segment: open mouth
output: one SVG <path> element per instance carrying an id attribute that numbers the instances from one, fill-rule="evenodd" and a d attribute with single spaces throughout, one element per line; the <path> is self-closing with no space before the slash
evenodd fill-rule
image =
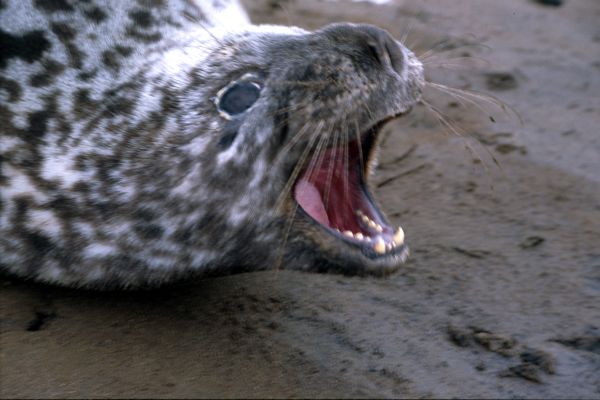
<path id="1" fill-rule="evenodd" d="M 373 201 L 365 180 L 368 161 L 371 158 L 377 135 L 384 123 L 382 122 L 372 128 L 359 139 L 328 148 L 313 159 L 301 174 L 294 187 L 294 198 L 303 211 L 321 226 L 327 232 L 347 244 L 360 248 L 365 256 L 372 258 L 388 257 L 406 251 L 404 243 L 404 233 L 401 227 L 395 229 L 389 225 Z"/>

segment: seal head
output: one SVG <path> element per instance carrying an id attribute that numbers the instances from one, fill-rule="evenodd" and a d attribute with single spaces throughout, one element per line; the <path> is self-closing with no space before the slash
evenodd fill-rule
<path id="1" fill-rule="evenodd" d="M 74 80 L 67 66 L 43 92 L 27 90 L 2 107 L 2 192 L 0 214 L 1 268 L 21 276 L 73 286 L 104 287 L 153 286 L 180 278 L 280 267 L 293 269 L 383 275 L 397 269 L 408 253 L 402 231 L 391 227 L 368 189 L 368 179 L 375 161 L 379 132 L 384 122 L 407 112 L 419 100 L 423 79 L 422 65 L 411 52 L 381 29 L 369 25 L 335 24 L 311 33 L 298 28 L 263 25 L 207 29 L 193 25 L 182 28 L 178 24 L 172 34 L 125 55 L 117 71 L 105 69 L 86 82 Z M 18 82 L 20 63 L 4 65 L 6 76 Z M 42 135 L 33 135 L 37 121 L 30 115 L 41 115 Z M 82 70 L 95 65 L 92 56 L 82 61 Z"/>

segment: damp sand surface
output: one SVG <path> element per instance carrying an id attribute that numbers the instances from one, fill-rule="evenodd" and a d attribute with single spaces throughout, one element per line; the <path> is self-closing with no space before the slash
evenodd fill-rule
<path id="1" fill-rule="evenodd" d="M 247 5 L 255 22 L 294 24 L 312 29 L 337 20 L 374 23 L 407 40 L 419 55 L 433 48 L 433 55 L 426 60 L 428 79 L 452 87 L 489 93 L 516 110 L 506 112 L 485 100 L 428 89 L 425 98 L 453 128 L 424 106 L 416 106 L 412 114 L 389 125 L 373 185 L 392 222 L 404 226 L 413 254 L 399 273 L 384 279 L 272 271 L 209 279 L 196 284 L 135 293 L 100 293 L 61 289 L 2 278 L 0 294 L 0 397 L 371 397 L 600 398 L 600 64 L 600 4 L 595 0 L 565 0 L 561 6 L 549 6 L 530 0 L 393 1 L 380 6 L 359 2 L 248 0 Z"/>

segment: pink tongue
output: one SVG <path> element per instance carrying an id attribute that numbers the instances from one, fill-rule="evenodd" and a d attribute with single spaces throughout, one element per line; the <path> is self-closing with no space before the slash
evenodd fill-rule
<path id="1" fill-rule="evenodd" d="M 310 182 L 307 179 L 301 178 L 295 186 L 295 196 L 298 203 L 312 218 L 318 221 L 321 225 L 329 226 L 329 219 L 320 194 L 316 187 Z"/>

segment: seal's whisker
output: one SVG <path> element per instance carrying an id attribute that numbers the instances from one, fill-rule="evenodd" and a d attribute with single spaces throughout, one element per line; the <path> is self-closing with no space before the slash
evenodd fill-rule
<path id="1" fill-rule="evenodd" d="M 483 68 L 491 66 L 490 62 L 482 58 L 474 57 L 455 57 L 457 58 L 443 59 L 433 59 L 430 61 L 423 62 L 423 65 L 428 69 L 445 69 L 460 70 L 465 69 L 472 70 L 474 67 Z"/>
<path id="2" fill-rule="evenodd" d="M 423 62 L 424 61 L 433 56 L 442 54 L 443 53 L 455 50 L 460 49 L 471 47 L 476 47 L 484 49 L 489 51 L 491 48 L 485 44 L 479 43 L 463 43 L 459 45 L 455 46 L 452 42 L 455 38 L 450 38 L 442 41 L 434 45 L 429 49 L 418 55 L 417 54 L 417 58 Z M 444 46 L 449 46 L 445 48 Z"/>
<path id="3" fill-rule="evenodd" d="M 344 151 L 343 156 L 343 186 L 344 192 L 343 201 L 346 202 L 350 200 L 349 176 L 349 172 L 350 164 L 349 166 L 350 158 L 350 144 L 348 131 L 346 128 L 342 130 L 343 147 Z M 357 147 L 361 148 L 361 143 L 357 141 Z M 344 128 L 346 125 L 344 122 Z"/>
<path id="4" fill-rule="evenodd" d="M 333 181 L 333 175 L 335 171 L 335 167 L 337 155 L 337 151 L 333 151 L 333 160 L 328 160 L 327 169 L 327 174 L 325 190 L 324 202 L 326 209 L 329 204 L 329 198 L 331 189 L 331 185 Z M 338 144 L 338 138 L 339 136 L 337 132 L 333 132 L 333 143 L 332 148 L 337 148 Z"/>
<path id="5" fill-rule="evenodd" d="M 444 116 L 442 112 L 435 107 L 430 103 L 422 99 L 421 101 L 428 109 L 432 111 L 440 123 L 449 129 L 453 133 L 458 136 L 464 139 L 468 137 L 472 137 L 461 132 Z M 469 143 L 465 142 L 465 147 L 471 154 L 477 158 L 482 165 L 488 176 L 489 176 L 489 169 L 485 161 L 479 154 Z M 497 165 L 499 165 L 496 159 L 489 151 L 484 145 L 483 147 L 486 151 L 492 158 Z"/>
<path id="6" fill-rule="evenodd" d="M 456 95 L 457 97 L 462 95 L 464 100 L 476 105 L 477 104 L 474 100 L 466 98 L 469 96 L 473 98 L 493 105 L 499 108 L 508 116 L 510 110 L 519 120 L 522 125 L 523 123 L 522 116 L 513 107 L 493 96 L 492 95 L 471 90 L 455 88 L 445 85 L 428 81 L 424 81 L 426 85 L 447 93 Z M 487 112 L 480 107 L 479 107 L 482 111 Z"/>
<path id="7" fill-rule="evenodd" d="M 279 153 L 274 162 L 275 163 L 280 159 L 288 152 L 290 151 L 293 146 L 297 144 L 304 134 L 305 131 L 301 130 L 292 137 L 292 138 L 282 149 Z M 290 111 L 301 111 L 308 107 L 308 106 L 312 105 L 312 102 L 308 102 L 304 103 L 300 103 L 297 107 L 287 107 L 279 109 L 272 114 L 276 115 L 280 114 L 280 110 L 285 109 L 286 113 Z M 289 121 L 291 117 L 289 117 L 281 121 L 278 125 L 277 123 L 276 129 L 279 130 Z"/>
<path id="8" fill-rule="evenodd" d="M 208 29 L 202 21 L 195 21 L 198 25 L 199 26 L 221 46 L 223 46 L 223 43 Z"/>
<path id="9" fill-rule="evenodd" d="M 358 148 L 360 167 L 361 169 L 365 169 L 365 162 L 363 154 L 361 139 L 361 134 L 358 122 L 355 118 L 354 120 L 356 139 L 358 143 Z"/>
<path id="10" fill-rule="evenodd" d="M 286 227 L 280 246 L 279 246 L 275 263 L 275 269 L 280 270 L 282 265 L 284 252 L 287 241 L 296 215 L 298 210 L 299 204 L 295 201 L 291 215 L 286 223 Z"/>
<path id="11" fill-rule="evenodd" d="M 329 139 L 328 134 L 324 131 L 320 134 L 321 136 L 318 143 L 316 148 L 311 157 L 311 160 L 307 169 L 307 175 L 309 179 L 313 178 L 314 171 L 320 168 L 323 162 L 325 154 L 325 146 Z M 317 131 L 318 134 L 321 131 Z"/>
<path id="12" fill-rule="evenodd" d="M 298 103 L 298 104 L 286 107 L 282 107 L 273 112 L 273 116 L 275 116 L 290 112 L 291 111 L 301 111 L 312 104 L 311 102 L 306 102 L 308 103 Z"/>
<path id="13" fill-rule="evenodd" d="M 456 100 L 462 105 L 466 107 L 467 105 L 464 103 L 466 102 L 473 105 L 480 110 L 483 114 L 488 114 L 488 110 L 484 109 L 481 105 L 472 99 L 469 98 L 464 95 L 449 90 L 445 87 L 434 87 L 432 88 L 442 91 Z M 426 81 L 426 84 L 429 85 L 429 82 Z M 431 85 L 437 85 L 436 83 Z"/>
<path id="14" fill-rule="evenodd" d="M 462 61 L 460 60 L 469 61 L 477 61 L 483 63 L 484 66 L 490 66 L 491 62 L 482 57 L 474 56 L 463 56 L 451 57 L 440 59 L 433 58 L 439 55 L 435 54 L 427 59 L 422 61 L 423 65 L 430 66 L 434 66 L 442 62 L 455 61 Z M 456 65 L 462 65 L 461 63 Z"/>
<path id="15" fill-rule="evenodd" d="M 407 27 L 403 33 L 401 34 L 400 41 L 403 45 L 405 45 L 409 35 L 410 34 L 416 20 L 412 19 Z"/>
<path id="16" fill-rule="evenodd" d="M 468 136 L 460 131 L 453 125 L 450 122 L 443 114 L 442 112 L 430 103 L 423 99 L 421 99 L 421 103 L 425 105 L 430 111 L 432 111 L 440 123 L 441 123 L 453 133 L 457 136 L 465 138 L 463 137 Z"/>
<path id="17" fill-rule="evenodd" d="M 308 125 L 304 125 L 304 127 L 291 138 L 289 142 L 285 145 L 280 153 L 279 152 L 275 159 L 273 163 L 276 164 L 291 150 L 293 146 L 297 144 L 304 135 L 307 129 L 303 129 Z M 280 128 L 279 126 L 278 129 Z"/>
<path id="18" fill-rule="evenodd" d="M 297 177 L 301 170 L 303 164 L 306 158 L 310 152 L 315 141 L 318 136 L 316 133 L 313 133 L 306 148 L 303 151 L 290 176 L 286 182 L 283 188 L 276 201 L 275 205 L 275 209 L 280 209 L 287 194 L 290 190 Z M 302 135 L 311 125 L 308 121 L 299 131 L 298 136 Z"/>
<path id="19" fill-rule="evenodd" d="M 283 201 L 291 189 L 292 185 L 296 182 L 297 177 L 305 163 L 307 157 L 310 153 L 317 137 L 319 137 L 319 142 L 317 146 L 322 142 L 326 135 L 319 135 L 323 125 L 322 121 L 319 121 L 318 128 L 313 132 L 309 142 L 295 166 L 290 177 L 286 183 L 285 187 L 280 194 L 276 204 L 276 209 L 280 209 L 281 205 L 278 203 Z M 298 209 L 299 204 L 294 201 L 293 212 L 286 223 L 286 227 L 283 238 L 279 247 L 276 263 L 276 269 L 280 269 L 283 258 L 283 253 Z M 313 163 L 314 159 L 314 152 L 311 160 L 311 164 Z M 309 127 L 309 124 L 304 125 Z"/>
<path id="20" fill-rule="evenodd" d="M 276 208 L 279 209 L 283 203 L 283 201 L 287 195 L 291 192 L 292 187 L 296 181 L 299 174 L 305 165 L 307 157 L 309 156 L 312 150 L 315 141 L 318 137 L 317 149 L 311 156 L 311 160 L 308 171 L 312 171 L 314 168 L 315 154 L 319 152 L 319 147 L 326 136 L 320 134 L 324 124 L 323 121 L 318 121 L 317 128 L 312 134 L 309 143 L 302 153 L 285 185 L 280 194 L 278 199 Z"/>

